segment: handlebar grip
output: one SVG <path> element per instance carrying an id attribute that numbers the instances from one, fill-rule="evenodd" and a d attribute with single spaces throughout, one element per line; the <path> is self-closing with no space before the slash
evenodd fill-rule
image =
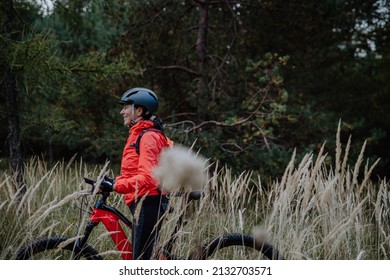
<path id="1" fill-rule="evenodd" d="M 186 196 L 187 194 L 189 202 L 191 200 L 198 200 L 203 197 L 204 197 L 205 194 L 204 193 L 202 190 L 195 190 L 188 193 L 186 192 L 180 192 L 174 193 L 175 198 L 176 197 Z"/>
<path id="2" fill-rule="evenodd" d="M 94 180 L 88 178 L 84 178 L 85 183 L 89 184 L 93 186 L 95 182 Z"/>
<path id="3" fill-rule="evenodd" d="M 189 194 L 189 200 L 197 200 L 204 196 L 204 195 L 203 191 L 199 190 L 194 190 L 196 191 L 191 191 Z"/>

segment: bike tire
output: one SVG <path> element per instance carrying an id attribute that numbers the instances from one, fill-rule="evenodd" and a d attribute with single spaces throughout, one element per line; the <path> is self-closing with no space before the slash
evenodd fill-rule
<path id="1" fill-rule="evenodd" d="M 65 242 L 69 240 L 67 237 L 50 237 L 46 238 L 43 238 L 36 240 L 29 244 L 20 248 L 16 254 L 16 260 L 23 260 L 34 259 L 41 253 L 58 251 L 60 253 L 70 253 L 70 259 L 78 259 L 97 260 L 101 260 L 102 258 L 99 254 L 94 248 L 87 244 L 82 248 L 77 248 L 75 245 L 75 241 Z M 47 259 L 47 257 L 40 257 L 44 259 Z"/>
<path id="2" fill-rule="evenodd" d="M 237 233 L 220 236 L 216 238 L 202 246 L 201 254 L 199 259 L 208 259 L 212 257 L 217 252 L 223 248 L 234 246 L 239 247 L 244 247 L 260 252 L 266 259 L 273 260 L 283 260 L 283 256 L 274 246 L 267 242 L 256 242 L 255 238 L 252 235 Z"/>

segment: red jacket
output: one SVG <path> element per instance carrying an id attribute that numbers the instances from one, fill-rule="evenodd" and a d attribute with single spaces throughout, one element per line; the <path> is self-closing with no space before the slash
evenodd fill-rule
<path id="1" fill-rule="evenodd" d="M 152 177 L 152 169 L 157 163 L 160 152 L 166 147 L 170 145 L 168 140 L 161 133 L 150 131 L 143 135 L 139 147 L 140 151 L 140 155 L 137 154 L 135 148 L 135 143 L 140 133 L 144 130 L 154 126 L 152 121 L 141 120 L 133 126 L 131 127 L 129 136 L 126 142 L 123 152 L 121 164 L 121 175 L 116 178 L 116 193 L 125 194 L 124 198 L 127 205 L 129 205 L 137 198 L 145 196 L 160 195 L 157 187 L 159 183 Z"/>

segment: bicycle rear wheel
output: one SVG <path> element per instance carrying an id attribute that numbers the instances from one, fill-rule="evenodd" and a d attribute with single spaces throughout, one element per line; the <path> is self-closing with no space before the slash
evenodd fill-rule
<path id="1" fill-rule="evenodd" d="M 94 248 L 86 244 L 83 248 L 77 248 L 75 245 L 75 241 L 69 241 L 69 239 L 65 237 L 51 237 L 49 238 L 45 238 L 39 239 L 21 248 L 17 251 L 16 258 L 18 260 L 36 259 L 47 260 L 58 260 L 56 259 L 66 260 L 79 259 L 96 260 L 103 259 Z"/>
<path id="2" fill-rule="evenodd" d="M 201 255 L 194 256 L 195 258 L 206 259 L 249 259 L 247 260 L 256 259 L 283 260 L 282 254 L 272 245 L 266 242 L 261 242 L 263 243 L 256 242 L 253 236 L 245 234 L 236 233 L 234 234 L 229 234 L 220 236 L 202 246 Z"/>

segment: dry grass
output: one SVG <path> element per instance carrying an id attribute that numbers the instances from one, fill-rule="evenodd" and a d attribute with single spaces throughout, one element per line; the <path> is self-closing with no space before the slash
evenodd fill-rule
<path id="1" fill-rule="evenodd" d="M 313 154 L 307 154 L 296 168 L 294 164 L 295 154 L 288 166 L 281 181 L 274 183 L 267 195 L 267 202 L 266 227 L 273 235 L 278 237 L 276 242 L 288 258 L 299 259 L 389 259 L 390 226 L 385 221 L 389 220 L 389 205 L 390 199 L 389 184 L 384 180 L 377 184 L 373 184 L 370 180 L 370 176 L 377 162 L 371 166 L 363 165 L 363 154 L 365 146 L 362 147 L 360 155 L 352 169 L 347 163 L 350 146 L 350 140 L 346 145 L 343 156 L 342 146 L 339 140 L 340 128 L 337 134 L 337 144 L 334 170 L 325 164 L 326 155 L 323 154 L 323 147 L 315 158 Z"/>
<path id="2" fill-rule="evenodd" d="M 185 207 L 184 199 L 179 197 L 170 200 L 176 211 L 167 217 L 162 231 L 161 244 L 167 241 L 179 214 L 184 213 L 189 222 L 178 232 L 175 253 L 184 257 L 188 255 L 206 240 L 217 235 L 234 232 L 257 233 L 259 240 L 267 239 L 278 247 L 287 259 L 389 259 L 390 245 L 389 207 L 390 201 L 389 183 L 385 179 L 375 184 L 369 178 L 376 164 L 364 164 L 364 145 L 361 151 L 361 155 L 353 166 L 347 165 L 351 144 L 350 140 L 345 147 L 340 143 L 338 130 L 335 151 L 335 161 L 333 165 L 326 164 L 327 157 L 322 148 L 317 155 L 307 154 L 297 165 L 294 153 L 282 179 L 273 182 L 271 186 L 264 186 L 259 178 L 255 178 L 251 172 L 244 172 L 235 177 L 228 168 L 215 168 L 216 172 L 211 174 L 205 189 L 206 196 L 202 200 L 191 203 L 190 207 Z M 72 161 L 68 163 L 60 162 L 51 167 L 38 158 L 33 158 L 26 165 L 26 178 L 28 190 L 20 203 L 17 199 L 18 195 L 13 188 L 13 178 L 6 171 L 0 178 L 0 210 L 2 214 L 0 218 L 0 259 L 13 259 L 18 247 L 40 236 L 64 236 L 73 237 L 79 234 L 89 214 L 84 213 L 79 224 L 79 197 L 86 192 L 83 177 L 97 178 L 106 171 L 107 166 L 91 168 L 82 162 Z M 105 252 L 105 258 L 119 258 L 103 226 L 99 226 L 88 243 L 100 252 Z M 129 211 L 118 194 L 109 198 L 110 203 L 130 217 Z M 241 258 L 235 251 L 219 258 Z"/>

